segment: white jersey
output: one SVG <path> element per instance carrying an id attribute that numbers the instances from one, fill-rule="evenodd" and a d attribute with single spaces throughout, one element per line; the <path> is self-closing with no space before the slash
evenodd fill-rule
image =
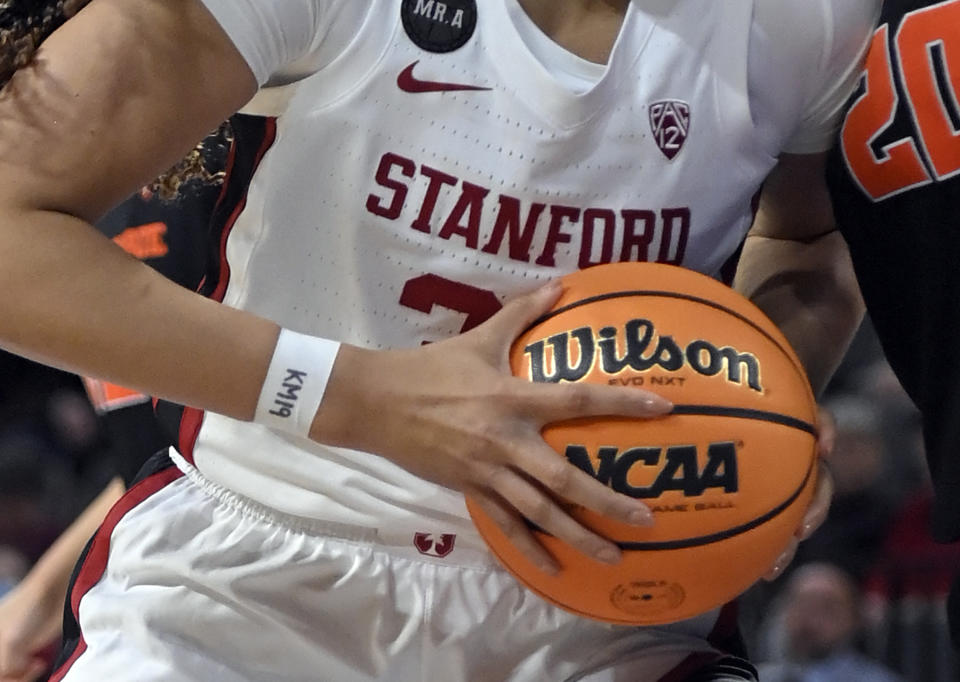
<path id="1" fill-rule="evenodd" d="M 586 63 L 540 35 L 515 0 L 479 0 L 474 31 L 468 31 L 470 2 L 373 0 L 203 0 L 241 51 L 264 88 L 247 110 L 270 116 L 268 141 L 224 244 L 230 279 L 224 281 L 223 303 L 257 313 L 293 330 L 374 349 L 412 347 L 459 333 L 491 315 L 503 302 L 575 269 L 627 259 L 675 263 L 715 276 L 741 243 L 752 220 L 752 200 L 780 153 L 826 150 L 878 9 L 876 0 L 638 0 L 631 3 L 607 66 Z M 391 537 L 457 536 L 457 543 L 480 546 L 460 494 L 421 479 L 373 454 L 316 445 L 257 425 L 206 413 L 189 456 L 207 479 L 287 514 L 371 528 Z M 455 49 L 415 41 L 405 21 L 430 22 L 467 40 Z"/>

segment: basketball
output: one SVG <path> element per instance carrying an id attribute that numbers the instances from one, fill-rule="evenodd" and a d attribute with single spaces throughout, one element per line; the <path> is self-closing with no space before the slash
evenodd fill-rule
<path id="1" fill-rule="evenodd" d="M 656 419 L 598 418 L 550 424 L 542 431 L 546 441 L 571 463 L 617 491 L 645 500 L 654 513 L 655 525 L 641 528 L 615 522 L 583 508 L 567 508 L 578 521 L 620 545 L 624 559 L 615 567 L 595 561 L 544 532 L 533 531 L 562 567 L 558 575 L 549 576 L 530 564 L 481 510 L 467 500 L 473 521 L 495 555 L 528 588 L 565 610 L 610 623 L 637 625 L 663 624 L 692 617 L 720 606 L 740 594 L 770 569 L 800 524 L 816 485 L 816 403 L 800 362 L 780 331 L 753 303 L 723 284 L 691 270 L 667 265 L 624 263 L 583 269 L 564 278 L 564 292 L 555 307 L 515 339 L 510 358 L 513 374 L 537 382 L 587 382 L 648 389 L 674 402 L 673 413 Z"/>

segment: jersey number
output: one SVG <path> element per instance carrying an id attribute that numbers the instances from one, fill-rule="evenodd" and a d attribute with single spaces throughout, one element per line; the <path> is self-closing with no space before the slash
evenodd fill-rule
<path id="1" fill-rule="evenodd" d="M 889 26 L 885 24 L 875 32 L 865 63 L 865 92 L 853 104 L 847 116 L 841 135 L 841 146 L 848 168 L 865 193 L 876 201 L 933 181 L 933 176 L 941 180 L 960 172 L 960 42 L 955 27 L 960 26 L 960 0 L 949 0 L 908 14 L 903 19 L 891 47 L 888 39 Z M 909 109 L 917 130 L 916 140 L 908 137 L 884 146 L 879 154 L 874 153 L 871 144 L 893 121 L 899 105 L 899 99 L 894 80 L 894 68 L 891 48 L 897 58 L 897 66 Z"/>
<path id="2" fill-rule="evenodd" d="M 435 304 L 465 314 L 466 318 L 460 330 L 463 334 L 481 324 L 497 312 L 503 306 L 493 292 L 448 279 L 435 274 L 426 274 L 410 280 L 405 284 L 399 301 L 401 305 L 429 314 Z"/>

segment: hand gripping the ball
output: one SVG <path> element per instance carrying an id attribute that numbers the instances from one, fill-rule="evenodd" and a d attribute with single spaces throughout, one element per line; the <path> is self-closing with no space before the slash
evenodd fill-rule
<path id="1" fill-rule="evenodd" d="M 586 384 L 538 384 L 511 376 L 508 357 L 511 342 L 528 326 L 552 307 L 561 294 L 561 284 L 556 282 L 514 300 L 485 323 L 465 334 L 416 349 L 373 351 L 344 346 L 333 371 L 327 393 L 311 429 L 311 437 L 320 442 L 359 449 L 378 454 L 422 477 L 462 492 L 473 499 L 533 563 L 550 574 L 558 570 L 556 562 L 530 531 L 528 521 L 602 562 L 615 563 L 621 558 L 619 546 L 582 526 L 565 511 L 565 506 L 577 505 L 632 525 L 651 525 L 654 519 L 647 504 L 612 490 L 560 457 L 542 438 L 541 429 L 549 423 L 581 417 L 616 416 L 651 418 L 669 413 L 673 404 L 653 393 L 638 389 Z M 378 419 L 356 420 L 356 414 L 376 414 Z"/>
<path id="2" fill-rule="evenodd" d="M 834 491 L 834 481 L 828 463 L 834 447 L 836 428 L 834 419 L 829 411 L 822 407 L 818 409 L 817 426 L 817 441 L 818 471 L 816 488 L 812 499 L 806 511 L 801 525 L 775 563 L 764 577 L 767 581 L 773 581 L 783 574 L 795 556 L 800 542 L 806 540 L 821 526 L 828 516 Z"/>

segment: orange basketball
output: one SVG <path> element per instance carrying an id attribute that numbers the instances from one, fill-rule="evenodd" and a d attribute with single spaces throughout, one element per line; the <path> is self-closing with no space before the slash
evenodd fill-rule
<path id="1" fill-rule="evenodd" d="M 671 415 L 650 420 L 619 418 L 584 419 L 552 424 L 543 430 L 544 439 L 571 463 L 620 492 L 645 500 L 654 512 L 655 526 L 640 528 L 616 522 L 579 507 L 570 512 L 584 524 L 620 545 L 624 559 L 615 567 L 595 561 L 546 533 L 534 531 L 563 568 L 557 576 L 545 575 L 519 553 L 489 518 L 468 499 L 469 510 L 479 531 L 501 562 L 527 587 L 558 606 L 589 617 L 613 623 L 638 625 L 662 624 L 696 616 L 726 603 L 749 587 L 771 567 L 799 526 L 814 491 L 816 474 L 815 401 L 801 365 L 782 333 L 755 305 L 725 285 L 693 271 L 666 265 L 628 263 L 593 267 L 566 276 L 564 292 L 554 309 L 521 334 L 510 350 L 513 374 L 541 382 L 587 382 L 651 389 L 676 404 Z"/>

